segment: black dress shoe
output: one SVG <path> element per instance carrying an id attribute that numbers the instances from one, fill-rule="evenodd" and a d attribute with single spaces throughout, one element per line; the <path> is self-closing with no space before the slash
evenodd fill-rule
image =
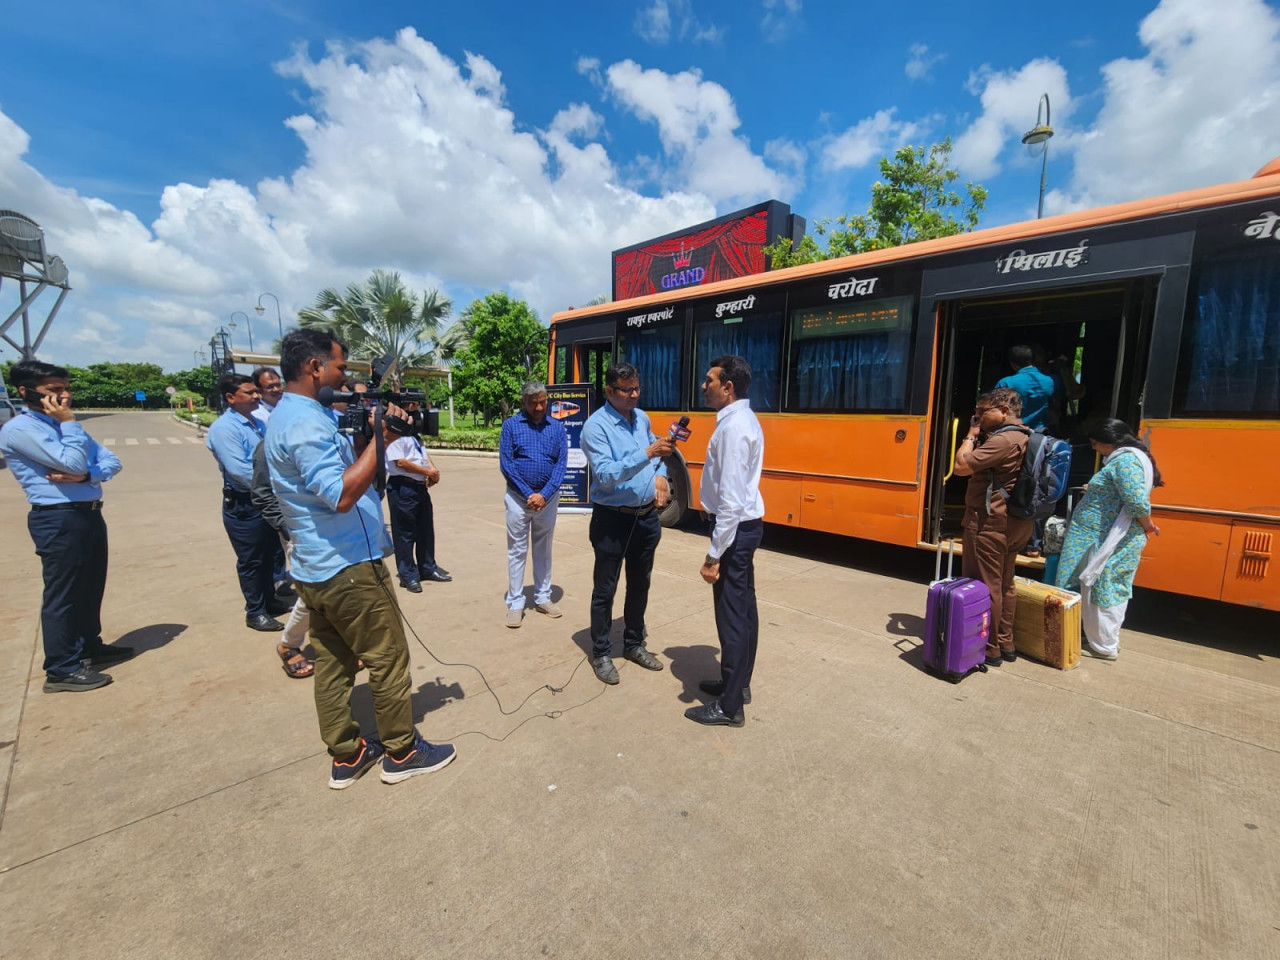
<path id="1" fill-rule="evenodd" d="M 1002 651 L 1001 652 L 1001 659 L 1005 662 L 1015 662 L 1018 658 L 1018 654 L 1016 650 Z"/>
<path id="2" fill-rule="evenodd" d="M 406 580 L 402 578 L 399 581 L 399 585 L 403 588 L 412 593 L 422 593 L 422 588 L 420 582 L 415 580 Z"/>
<path id="3" fill-rule="evenodd" d="M 984 656 L 984 662 L 987 667 L 1000 667 L 1004 661 L 1001 656 Z"/>
<path id="4" fill-rule="evenodd" d="M 699 689 L 705 693 L 718 698 L 724 693 L 724 686 L 722 681 L 703 681 L 699 683 Z M 749 686 L 743 687 L 743 695 L 742 699 L 744 705 L 751 703 L 751 695 Z"/>
<path id="5" fill-rule="evenodd" d="M 438 582 L 451 582 L 452 578 L 448 572 L 438 567 L 428 575 L 422 577 L 423 580 Z"/>
<path id="6" fill-rule="evenodd" d="M 660 671 L 664 669 L 663 664 L 641 644 L 633 647 L 624 647 L 623 657 L 649 670 Z"/>
<path id="7" fill-rule="evenodd" d="M 614 685 L 619 684 L 619 676 L 610 656 L 606 655 L 592 658 L 591 664 L 597 678 L 604 683 Z"/>
<path id="8" fill-rule="evenodd" d="M 246 626 L 252 629 L 265 632 L 284 631 L 285 624 L 264 613 L 262 614 L 246 616 Z"/>
<path id="9" fill-rule="evenodd" d="M 282 602 L 277 600 L 267 604 L 267 612 L 271 617 L 289 614 L 293 611 L 293 602 Z"/>
<path id="10" fill-rule="evenodd" d="M 47 677 L 42 690 L 47 693 L 56 692 L 82 692 L 100 688 L 111 683 L 113 679 L 110 675 L 98 672 L 88 667 L 82 666 L 69 675 L 58 677 Z"/>
<path id="11" fill-rule="evenodd" d="M 708 704 L 690 708 L 684 712 L 686 717 L 699 723 L 709 725 L 727 725 L 741 728 L 745 722 L 745 716 L 741 709 L 733 716 L 727 715 L 721 708 L 719 700 L 715 700 Z"/>
<path id="12" fill-rule="evenodd" d="M 84 662 L 91 667 L 100 667 L 109 666 L 127 661 L 133 658 L 137 651 L 132 647 L 116 645 L 103 645 L 94 653 L 86 657 Z"/>

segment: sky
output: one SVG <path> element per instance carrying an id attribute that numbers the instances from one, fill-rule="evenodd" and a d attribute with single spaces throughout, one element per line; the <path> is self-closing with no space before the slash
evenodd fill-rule
<path id="1" fill-rule="evenodd" d="M 879 160 L 903 145 L 927 145 L 950 135 L 961 180 L 984 184 L 990 194 L 980 227 L 1035 218 L 1042 157 L 1019 142 L 1047 93 L 1055 135 L 1048 153 L 1047 215 L 1250 177 L 1280 152 L 1280 9 L 1264 0 L 1078 0 L 1069 4 L 988 7 L 920 0 L 912 5 L 817 0 L 605 0 L 596 4 L 371 0 L 136 0 L 123 5 L 64 0 L 54 17 L 30 15 L 29 5 L 0 0 L 0 208 L 18 210 L 44 227 L 48 250 L 70 267 L 71 289 L 39 355 L 55 362 L 84 365 L 98 360 L 160 362 L 169 371 L 191 367 L 217 328 L 239 311 L 250 318 L 257 348 L 278 334 L 274 293 L 287 326 L 323 287 L 346 287 L 380 267 L 399 271 L 411 289 L 440 289 L 456 310 L 500 288 L 526 300 L 544 319 L 610 291 L 610 252 L 772 198 L 811 221 L 864 211 Z M 0 322 L 18 303 L 16 283 L 0 283 Z M 247 348 L 245 318 L 238 314 L 232 342 Z M 31 313 L 41 321 L 55 298 L 46 292 Z M 16 350 L 0 343 L 0 359 L 16 359 Z"/>

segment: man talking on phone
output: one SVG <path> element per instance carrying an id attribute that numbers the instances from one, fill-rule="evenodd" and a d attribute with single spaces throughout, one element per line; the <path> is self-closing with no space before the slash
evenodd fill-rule
<path id="1" fill-rule="evenodd" d="M 44 648 L 45 692 L 81 692 L 100 688 L 112 682 L 111 676 L 96 669 L 131 659 L 134 649 L 102 643 L 100 613 L 105 587 L 108 557 L 107 530 L 102 515 L 102 483 L 119 473 L 122 465 L 112 453 L 95 442 L 75 419 L 66 368 L 26 359 L 14 365 L 8 375 L 26 403 L 26 411 L 0 428 L 0 450 L 31 504 L 26 525 L 41 560 L 44 585 L 41 621 Z"/>

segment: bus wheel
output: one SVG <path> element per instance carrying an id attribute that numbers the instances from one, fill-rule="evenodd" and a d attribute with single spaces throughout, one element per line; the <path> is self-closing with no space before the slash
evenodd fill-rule
<path id="1" fill-rule="evenodd" d="M 671 497 L 667 505 L 659 511 L 659 519 L 662 526 L 668 528 L 677 526 L 685 516 L 689 502 L 689 479 L 682 462 L 673 456 L 665 460 L 668 473 L 668 481 Z"/>

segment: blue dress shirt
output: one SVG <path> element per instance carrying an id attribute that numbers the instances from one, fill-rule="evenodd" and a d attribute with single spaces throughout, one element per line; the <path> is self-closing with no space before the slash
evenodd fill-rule
<path id="1" fill-rule="evenodd" d="M 563 482 L 567 458 L 567 435 L 562 424 L 548 415 L 540 424 L 534 424 L 524 410 L 503 422 L 500 438 L 500 468 L 510 488 L 517 491 L 524 500 L 536 492 L 546 500 L 558 493 Z"/>
<path id="2" fill-rule="evenodd" d="M 648 415 L 637 407 L 630 421 L 607 402 L 591 415 L 582 429 L 581 445 L 591 468 L 590 494 L 592 502 L 607 506 L 639 507 L 651 503 L 655 498 L 655 477 L 667 477 L 666 467 L 661 458 L 649 458 L 645 451 L 657 438 L 652 432 Z"/>
<path id="3" fill-rule="evenodd" d="M 255 418 L 242 416 L 229 407 L 208 429 L 206 445 L 215 458 L 222 473 L 225 485 L 243 493 L 250 493 L 253 472 L 252 463 L 254 450 L 263 438 L 264 425 Z"/>
<path id="4" fill-rule="evenodd" d="M 336 510 L 343 490 L 342 472 L 356 461 L 352 441 L 339 432 L 328 411 L 312 398 L 286 392 L 273 411 L 267 427 L 265 451 L 273 487 L 293 544 L 292 571 L 294 578 L 306 583 L 323 583 L 354 564 L 384 557 L 391 552 L 391 542 L 384 523 L 380 501 L 372 485 L 347 514 Z"/>
<path id="5" fill-rule="evenodd" d="M 101 500 L 101 484 L 121 471 L 120 461 L 109 451 L 95 442 L 78 422 L 61 423 L 46 414 L 28 410 L 9 421 L 0 431 L 0 448 L 15 478 L 19 482 L 32 505 L 51 505 L 70 502 Z M 50 472 L 89 476 L 84 482 L 56 482 L 46 479 Z"/>
<path id="6" fill-rule="evenodd" d="M 994 385 L 998 388 L 1011 388 L 1018 393 L 1022 401 L 1021 419 L 1025 425 L 1033 429 L 1045 427 L 1050 406 L 1055 390 L 1055 381 L 1033 366 L 1026 366 L 1010 376 L 1004 377 Z"/>

